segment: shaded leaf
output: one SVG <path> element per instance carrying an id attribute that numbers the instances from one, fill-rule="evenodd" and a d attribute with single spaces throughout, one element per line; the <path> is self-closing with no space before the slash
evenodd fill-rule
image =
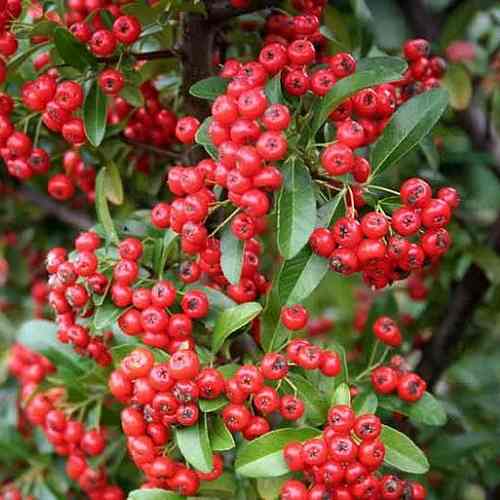
<path id="1" fill-rule="evenodd" d="M 231 433 L 227 428 L 221 416 L 217 414 L 210 422 L 209 431 L 209 435 L 211 446 L 213 451 L 226 451 L 235 448 L 235 442 L 233 437 Z"/>
<path id="2" fill-rule="evenodd" d="M 106 185 L 107 167 L 102 167 L 96 177 L 95 190 L 95 203 L 98 220 L 102 225 L 104 227 L 107 238 L 114 243 L 118 244 L 119 240 L 113 220 L 110 213 L 106 195 Z"/>
<path id="3" fill-rule="evenodd" d="M 469 105 L 473 92 L 471 76 L 463 65 L 459 64 L 450 64 L 447 69 L 446 72 L 441 81 L 442 87 L 446 89 L 449 94 L 450 106 L 457 110 L 465 110 Z"/>
<path id="4" fill-rule="evenodd" d="M 240 282 L 244 256 L 244 241 L 238 239 L 233 233 L 229 225 L 227 225 L 222 234 L 220 243 L 221 257 L 220 263 L 224 275 L 230 283 L 237 284 Z"/>
<path id="5" fill-rule="evenodd" d="M 262 311 L 262 306 L 256 302 L 250 302 L 238 305 L 225 310 L 218 316 L 212 336 L 212 351 L 217 352 L 222 346 L 224 342 L 230 335 L 250 322 Z"/>
<path id="6" fill-rule="evenodd" d="M 59 54 L 65 63 L 83 72 L 89 67 L 97 65 L 97 60 L 90 52 L 84 44 L 78 40 L 66 29 L 58 26 L 54 31 L 53 37 L 55 46 Z"/>

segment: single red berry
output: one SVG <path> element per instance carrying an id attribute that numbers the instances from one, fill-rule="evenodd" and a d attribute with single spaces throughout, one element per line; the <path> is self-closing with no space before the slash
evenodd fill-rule
<path id="1" fill-rule="evenodd" d="M 281 321 L 286 328 L 293 331 L 303 329 L 306 325 L 309 318 L 309 313 L 303 306 L 299 304 L 295 304 L 295 305 L 283 308 L 281 312 Z"/>

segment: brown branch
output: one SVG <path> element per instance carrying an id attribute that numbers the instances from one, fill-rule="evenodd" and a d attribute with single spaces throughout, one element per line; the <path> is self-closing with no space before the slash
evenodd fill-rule
<path id="1" fill-rule="evenodd" d="M 35 191 L 25 186 L 21 186 L 15 192 L 15 196 L 24 201 L 28 201 L 38 207 L 43 213 L 53 216 L 63 222 L 80 230 L 87 230 L 93 226 L 94 222 L 86 213 L 72 209 L 62 204 L 37 191 Z"/>
<path id="2" fill-rule="evenodd" d="M 147 52 L 141 53 L 137 53 L 133 52 L 129 54 L 134 57 L 138 60 L 150 60 L 163 59 L 175 57 L 180 57 L 181 54 L 176 50 L 171 48 L 172 49 L 164 49 L 156 51 Z"/>
<path id="3" fill-rule="evenodd" d="M 210 22 L 217 22 L 226 21 L 234 17 L 235 17 L 252 12 L 265 9 L 269 9 L 276 7 L 280 4 L 280 0 L 256 0 L 252 1 L 249 7 L 244 9 L 239 9 L 232 7 L 230 1 L 226 0 L 217 0 L 213 1 L 209 1 L 205 2 L 207 7 L 208 17 Z"/>

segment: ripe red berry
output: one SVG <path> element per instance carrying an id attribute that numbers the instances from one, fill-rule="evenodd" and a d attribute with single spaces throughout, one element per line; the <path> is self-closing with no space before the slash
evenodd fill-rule
<path id="1" fill-rule="evenodd" d="M 303 306 L 299 304 L 294 305 L 289 307 L 284 307 L 281 312 L 281 321 L 286 328 L 293 331 L 303 329 L 306 325 L 309 318 L 309 313 Z"/>

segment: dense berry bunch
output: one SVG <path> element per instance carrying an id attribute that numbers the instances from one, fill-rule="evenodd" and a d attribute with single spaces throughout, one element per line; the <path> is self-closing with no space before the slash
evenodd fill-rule
<path id="1" fill-rule="evenodd" d="M 124 500 L 123 492 L 119 487 L 108 484 L 105 466 L 94 469 L 88 464 L 88 459 L 101 454 L 106 446 L 106 430 L 101 428 L 86 429 L 81 421 L 69 417 L 64 410 L 65 396 L 65 388 L 54 388 L 42 393 L 37 388 L 47 375 L 54 372 L 55 368 L 49 360 L 43 356 L 32 351 L 17 343 L 11 350 L 9 362 L 9 371 L 21 382 L 21 403 L 24 408 L 24 416 L 32 426 L 40 427 L 49 443 L 53 446 L 55 453 L 66 458 L 66 472 L 69 478 L 78 483 L 79 487 L 86 493 L 91 500 Z M 17 497 L 10 497 L 3 493 L 5 500 Z"/>
<path id="2" fill-rule="evenodd" d="M 450 222 L 453 211 L 458 205 L 460 200 L 456 191 L 449 187 L 440 189 L 433 199 L 430 184 L 421 179 L 413 178 L 404 182 L 400 190 L 400 197 L 403 207 L 394 210 L 390 217 L 381 210 L 368 212 L 359 218 L 355 210 L 350 211 L 350 215 L 339 218 L 330 229 L 324 228 L 317 228 L 311 236 L 310 243 L 315 253 L 329 259 L 332 270 L 345 275 L 361 272 L 366 283 L 377 288 L 381 288 L 395 281 L 407 278 L 412 271 L 420 271 L 427 263 L 434 262 L 447 252 L 451 243 L 451 238 L 445 227 Z"/>
<path id="3" fill-rule="evenodd" d="M 281 500 L 318 500 L 326 498 L 345 499 L 384 499 L 391 500 L 402 499 L 423 500 L 426 496 L 426 491 L 419 483 L 403 480 L 393 474 L 383 474 L 378 471 L 384 462 L 385 448 L 380 438 L 382 427 L 380 419 L 372 414 L 356 415 L 349 406 L 337 405 L 329 409 L 327 425 L 320 436 L 301 443 L 297 442 L 288 443 L 284 449 L 283 454 L 290 471 L 304 473 L 305 481 L 294 479 L 286 480 L 281 489 Z"/>

